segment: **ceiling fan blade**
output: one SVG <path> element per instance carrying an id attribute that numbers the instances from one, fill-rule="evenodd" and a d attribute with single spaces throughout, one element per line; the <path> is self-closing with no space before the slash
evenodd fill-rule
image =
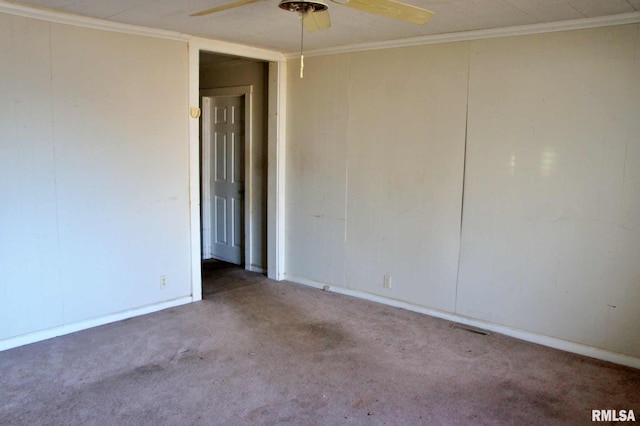
<path id="1" fill-rule="evenodd" d="M 431 11 L 391 0 L 348 0 L 345 2 L 337 0 L 332 0 L 332 2 L 338 4 L 366 12 L 379 15 L 385 17 L 393 18 L 417 24 L 424 24 L 428 22 L 434 14 Z"/>
<path id="2" fill-rule="evenodd" d="M 303 19 L 303 24 L 305 29 L 310 32 L 327 29 L 331 27 L 331 23 L 329 14 L 327 10 L 322 11 L 311 12 L 306 14 Z"/>
<path id="3" fill-rule="evenodd" d="M 191 17 L 195 17 L 202 16 L 234 8 L 257 2 L 262 0 L 240 0 L 235 2 L 220 6 L 204 10 L 190 15 Z"/>

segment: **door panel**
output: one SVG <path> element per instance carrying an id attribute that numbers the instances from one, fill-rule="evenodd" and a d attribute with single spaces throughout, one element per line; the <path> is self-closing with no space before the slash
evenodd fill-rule
<path id="1" fill-rule="evenodd" d="M 233 178 L 235 182 L 244 183 L 244 161 L 243 154 L 244 152 L 242 140 L 238 141 L 235 139 L 237 135 L 231 135 L 233 136 L 232 140 L 233 158 Z"/>
<path id="2" fill-rule="evenodd" d="M 214 211 L 214 217 L 215 231 L 214 240 L 215 244 L 227 244 L 227 239 L 226 224 L 227 220 L 226 207 L 226 198 L 222 197 L 215 196 L 215 203 L 216 207 Z"/>
<path id="3" fill-rule="evenodd" d="M 226 135 L 224 134 L 221 135 L 215 132 L 214 131 L 215 149 L 214 153 L 215 165 L 215 173 L 214 173 L 216 181 L 226 181 L 227 172 L 226 171 Z"/>
<path id="4" fill-rule="evenodd" d="M 233 219 L 233 246 L 235 247 L 242 248 L 243 244 L 242 226 L 243 204 L 243 200 L 239 198 L 233 198 L 232 203 Z"/>
<path id="5" fill-rule="evenodd" d="M 203 224 L 211 222 L 209 227 L 203 225 L 203 258 L 214 258 L 237 264 L 243 264 L 244 228 L 244 160 L 243 156 L 244 146 L 244 96 L 216 96 L 203 98 L 203 113 L 209 115 L 203 119 L 203 126 L 209 125 L 210 129 L 203 129 L 203 179 L 210 179 L 203 185 Z M 207 161 L 214 166 L 207 177 Z M 213 158 L 204 158 L 205 155 L 211 155 Z M 214 147 L 207 150 L 207 144 Z M 204 217 L 209 213 L 212 217 Z"/>

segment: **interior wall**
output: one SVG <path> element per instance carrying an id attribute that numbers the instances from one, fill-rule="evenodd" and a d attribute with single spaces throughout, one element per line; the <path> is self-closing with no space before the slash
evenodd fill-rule
<path id="1" fill-rule="evenodd" d="M 305 58 L 305 79 L 298 79 L 299 60 L 290 60 L 288 78 L 287 219 L 286 276 L 294 281 L 334 285 L 625 354 L 640 358 L 640 298 L 640 181 L 640 84 L 639 25 L 623 26 Z M 392 277 L 392 289 L 383 288 L 384 274 Z"/>
<path id="2" fill-rule="evenodd" d="M 640 175 L 640 25 L 613 27 L 524 37 L 477 41 L 471 44 L 467 168 L 461 263 L 458 293 L 458 312 L 465 315 L 640 357 Z"/>
<path id="3" fill-rule="evenodd" d="M 310 58 L 306 61 L 304 80 L 296 71 L 299 61 L 291 60 L 289 74 L 287 176 L 287 219 L 286 272 L 290 279 L 305 279 L 391 297 L 442 310 L 454 310 L 456 271 L 458 262 L 466 106 L 467 66 L 467 48 L 464 44 L 428 46 Z M 391 289 L 383 288 L 384 275 L 391 276 Z"/>
<path id="4" fill-rule="evenodd" d="M 184 297 L 191 295 L 188 148 L 188 60 L 186 43 L 74 27 L 0 13 L 0 136 L 0 270 L 0 340 Z M 166 276 L 167 286 L 161 289 L 161 276 Z"/>
<path id="5" fill-rule="evenodd" d="M 268 69 L 268 63 L 257 61 L 240 59 L 222 63 L 217 65 L 202 66 L 200 72 L 200 90 L 249 85 L 253 85 L 251 119 L 252 117 L 252 151 L 253 179 L 251 192 L 252 198 L 252 208 L 251 215 L 253 219 L 251 225 L 252 251 L 251 256 L 252 260 L 251 269 L 267 270 L 267 220 L 266 216 L 267 208 L 267 154 L 268 144 L 267 133 Z"/>

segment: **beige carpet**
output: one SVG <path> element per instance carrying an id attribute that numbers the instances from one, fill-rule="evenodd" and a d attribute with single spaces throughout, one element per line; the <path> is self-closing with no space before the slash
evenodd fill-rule
<path id="1" fill-rule="evenodd" d="M 558 351 L 494 334 L 485 336 L 454 328 L 447 321 L 289 283 L 275 283 L 259 275 L 212 262 L 204 271 L 206 300 L 0 353 L 0 425 L 213 425 L 260 424 L 365 425 L 474 425 L 591 424 L 591 409 L 632 409 L 640 415 L 640 371 Z"/>

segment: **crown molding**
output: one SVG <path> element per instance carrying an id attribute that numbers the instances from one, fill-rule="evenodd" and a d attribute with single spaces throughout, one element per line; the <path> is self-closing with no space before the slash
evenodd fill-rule
<path id="1" fill-rule="evenodd" d="M 628 13 L 591 18 L 579 19 L 547 23 L 516 26 L 451 33 L 422 36 L 389 41 L 369 42 L 327 48 L 313 49 L 304 52 L 305 57 L 320 56 L 335 54 L 394 48 L 423 45 L 475 40 L 537 34 L 611 26 L 640 23 L 640 11 Z M 299 57 L 299 52 L 288 52 L 284 54 L 287 59 Z"/>
<path id="2" fill-rule="evenodd" d="M 102 19 L 88 17 L 32 6 L 26 6 L 14 3 L 4 0 L 0 0 L 0 13 L 4 13 L 51 22 L 107 31 L 115 32 L 159 38 L 180 41 L 190 41 L 191 35 L 173 31 L 156 29 L 147 27 L 114 22 Z"/>
<path id="3" fill-rule="evenodd" d="M 267 61 L 279 61 L 297 57 L 299 52 L 290 52 L 286 53 L 218 40 L 202 38 L 179 32 L 121 23 L 42 8 L 17 4 L 6 0 L 0 0 L 0 13 L 4 13 L 52 22 L 108 31 L 188 42 L 206 51 L 246 56 Z M 304 53 L 307 57 L 403 47 L 475 40 L 536 34 L 640 23 L 640 12 L 631 12 L 622 14 L 537 24 L 422 36 L 389 41 L 369 42 L 309 50 Z"/>
<path id="4" fill-rule="evenodd" d="M 20 5 L 6 0 L 0 0 L 0 13 L 5 13 L 23 17 L 93 29 L 143 36 L 180 41 L 184 41 L 204 51 L 242 56 L 269 61 L 284 61 L 285 59 L 281 52 L 219 40 L 202 38 L 179 32 L 121 23 L 106 20 L 67 13 L 44 8 Z"/>

